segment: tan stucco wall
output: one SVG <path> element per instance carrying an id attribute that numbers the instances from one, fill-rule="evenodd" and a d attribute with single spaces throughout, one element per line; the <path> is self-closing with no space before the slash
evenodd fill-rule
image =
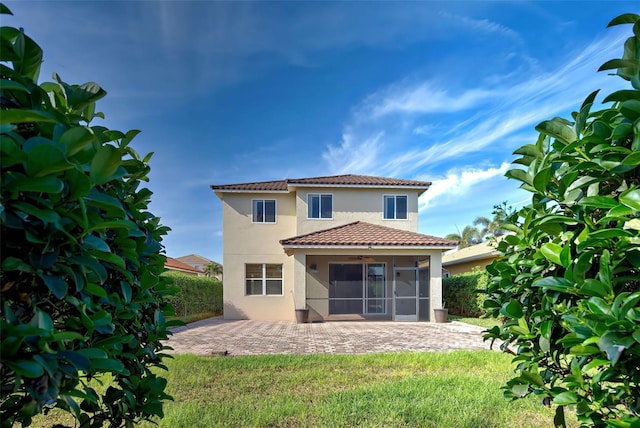
<path id="1" fill-rule="evenodd" d="M 224 315 L 226 319 L 253 319 L 293 321 L 295 317 L 293 297 L 294 259 L 285 254 L 278 240 L 295 235 L 295 197 L 291 194 L 258 194 L 252 195 L 226 193 L 223 198 L 223 222 L 224 226 L 223 245 L 224 285 L 223 290 L 224 306 Z M 283 264 L 283 296 L 245 296 L 245 267 L 247 263 Z M 251 222 L 252 199 L 276 199 L 276 224 L 255 224 Z"/>
<path id="2" fill-rule="evenodd" d="M 464 273 L 471 272 L 475 266 L 483 269 L 493 261 L 497 257 L 490 257 L 492 258 L 485 259 L 475 260 L 467 262 L 453 264 L 445 266 L 443 264 L 443 268 L 450 272 L 450 276 L 452 276 Z"/>
<path id="3" fill-rule="evenodd" d="M 418 191 L 403 189 L 375 189 L 361 188 L 357 189 L 325 188 L 305 188 L 298 188 L 296 193 L 297 235 L 309 233 L 357 221 L 361 221 L 414 232 L 418 232 Z M 307 197 L 308 193 L 319 194 L 333 194 L 333 219 L 307 219 L 308 212 Z M 384 220 L 383 215 L 383 195 L 408 195 L 408 220 Z"/>

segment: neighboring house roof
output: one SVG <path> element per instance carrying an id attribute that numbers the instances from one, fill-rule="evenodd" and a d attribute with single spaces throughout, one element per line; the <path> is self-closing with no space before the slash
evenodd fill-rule
<path id="1" fill-rule="evenodd" d="M 217 192 L 288 192 L 297 187 L 344 187 L 377 188 L 412 188 L 426 191 L 430 186 L 432 182 L 360 175 L 349 174 L 343 175 L 281 180 L 261 182 L 220 185 L 212 185 L 211 189 Z"/>
<path id="2" fill-rule="evenodd" d="M 179 257 L 175 259 L 184 262 L 190 261 L 195 259 L 200 261 L 205 264 L 207 264 L 213 262 L 213 261 L 197 254 L 191 254 Z"/>
<path id="3" fill-rule="evenodd" d="M 403 247 L 437 248 L 446 249 L 455 247 L 458 242 L 436 237 L 358 221 L 344 225 L 286 239 L 279 241 L 285 249 L 290 248 L 327 247 L 374 248 Z"/>
<path id="4" fill-rule="evenodd" d="M 198 269 L 180 261 L 174 258 L 166 257 L 165 268 L 172 270 L 182 271 L 192 273 L 201 274 L 205 273 L 202 270 Z"/>
<path id="5" fill-rule="evenodd" d="M 491 246 L 489 242 L 484 242 L 479 244 L 478 244 L 443 254 L 442 261 L 443 267 L 483 259 L 494 258 L 500 254 L 495 248 Z"/>

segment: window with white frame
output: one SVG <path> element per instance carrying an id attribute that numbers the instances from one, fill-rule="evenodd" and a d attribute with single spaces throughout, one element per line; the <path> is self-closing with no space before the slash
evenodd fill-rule
<path id="1" fill-rule="evenodd" d="M 333 219 L 333 196 L 330 194 L 307 194 L 308 212 L 308 219 Z"/>
<path id="2" fill-rule="evenodd" d="M 281 264 L 245 264 L 245 281 L 246 285 L 245 291 L 246 295 L 283 295 L 283 269 Z"/>
<path id="3" fill-rule="evenodd" d="M 406 195 L 384 195 L 384 199 L 383 203 L 384 207 L 384 219 L 406 220 L 408 217 L 408 199 Z"/>
<path id="4" fill-rule="evenodd" d="M 252 223 L 276 223 L 276 201 L 272 200 L 254 199 L 252 202 Z"/>

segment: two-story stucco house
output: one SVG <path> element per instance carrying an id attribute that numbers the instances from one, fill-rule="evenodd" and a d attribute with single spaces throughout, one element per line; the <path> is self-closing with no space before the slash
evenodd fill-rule
<path id="1" fill-rule="evenodd" d="M 418 233 L 418 197 L 430 187 L 429 182 L 357 175 L 334 176 L 210 186 L 223 203 L 224 317 L 230 319 L 295 320 L 295 309 L 309 308 L 311 320 L 351 317 L 413 321 L 433 319 L 433 309 L 442 307 L 441 253 L 456 246 L 457 242 Z"/>

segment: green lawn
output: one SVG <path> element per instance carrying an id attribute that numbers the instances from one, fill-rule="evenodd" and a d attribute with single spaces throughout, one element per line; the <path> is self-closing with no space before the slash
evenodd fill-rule
<path id="1" fill-rule="evenodd" d="M 534 427 L 553 426 L 553 411 L 540 405 L 535 398 L 513 402 L 503 399 L 500 387 L 511 375 L 510 356 L 490 351 L 459 351 L 448 353 L 399 353 L 364 355 L 315 355 L 234 357 L 178 355 L 168 365 L 169 392 L 176 400 L 165 405 L 165 419 L 158 421 L 160 427 L 268 426 L 387 427 L 413 426 L 418 427 Z M 39 420 L 37 426 L 49 426 L 60 421 L 52 414 Z M 139 426 L 153 427 L 147 423 Z"/>
<path id="2" fill-rule="evenodd" d="M 448 318 L 449 320 L 458 321 L 478 326 L 488 329 L 496 325 L 500 325 L 500 321 L 494 318 L 480 318 L 462 317 L 453 315 L 449 315 Z"/>

